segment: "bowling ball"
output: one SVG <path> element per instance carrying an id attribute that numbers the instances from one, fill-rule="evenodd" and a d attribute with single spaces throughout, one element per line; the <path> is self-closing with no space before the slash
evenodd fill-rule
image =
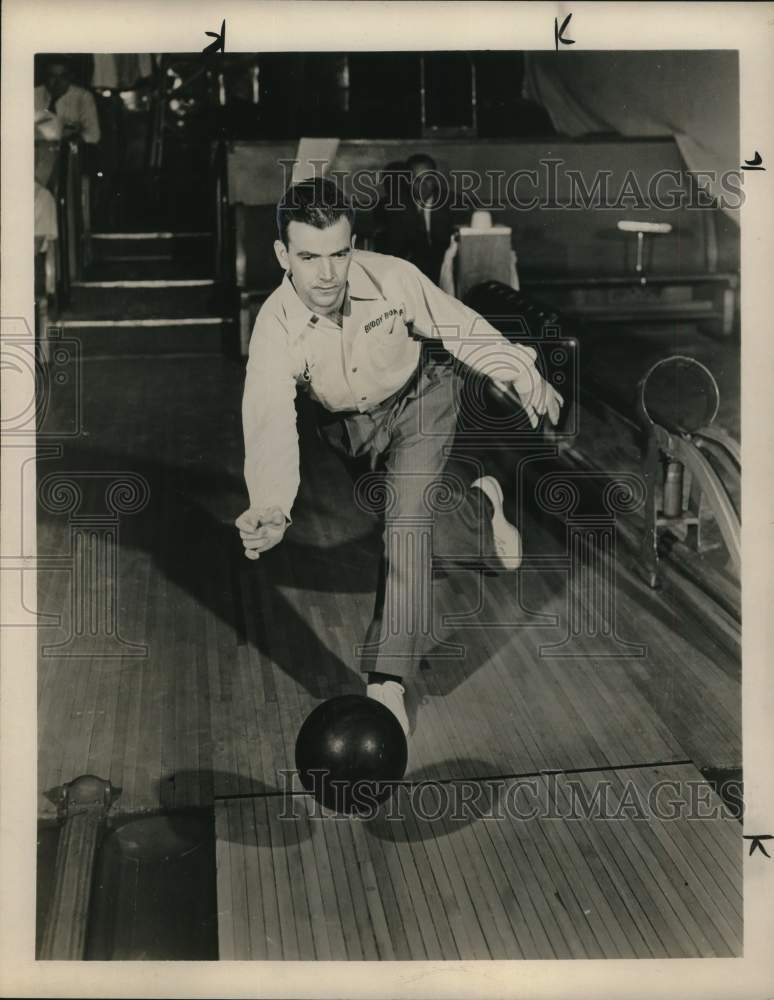
<path id="1" fill-rule="evenodd" d="M 317 706 L 304 721 L 297 736 L 295 751 L 296 766 L 302 785 L 323 805 L 338 812 L 372 812 L 391 794 L 393 782 L 400 780 L 406 771 L 408 753 L 406 737 L 398 720 L 385 706 L 371 698 L 359 695 L 346 695 L 332 698 Z"/>

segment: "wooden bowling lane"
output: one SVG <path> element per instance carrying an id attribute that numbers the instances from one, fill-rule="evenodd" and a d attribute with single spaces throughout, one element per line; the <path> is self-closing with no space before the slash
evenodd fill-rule
<path id="1" fill-rule="evenodd" d="M 379 541 L 377 524 L 353 505 L 351 481 L 338 459 L 308 442 L 302 492 L 287 539 L 273 553 L 252 564 L 243 557 L 232 519 L 244 508 L 239 410 L 242 371 L 222 358 L 186 359 L 182 378 L 179 359 L 91 361 L 84 365 L 84 435 L 64 441 L 62 458 L 39 460 L 39 479 L 51 472 L 128 471 L 144 477 L 151 493 L 146 509 L 120 520 L 117 616 L 119 632 L 128 642 L 147 644 L 147 656 L 107 657 L 107 639 L 88 644 L 87 655 L 67 658 L 50 649 L 39 658 L 39 811 L 43 818 L 56 812 L 47 792 L 84 772 L 97 773 L 121 789 L 115 809 L 124 813 L 211 805 L 213 798 L 282 790 L 293 764 L 294 738 L 304 717 L 321 699 L 363 689 L 352 648 L 363 638 L 373 603 Z M 620 635 L 648 647 L 644 656 L 633 659 L 602 657 L 592 638 L 578 640 L 575 658 L 557 657 L 545 649 L 561 642 L 567 618 L 567 580 L 562 571 L 537 567 L 513 576 L 484 579 L 479 612 L 477 590 L 453 574 L 437 584 L 436 616 L 456 615 L 460 623 L 442 631 L 445 639 L 466 646 L 466 660 L 431 659 L 408 692 L 409 714 L 415 724 L 408 775 L 416 779 L 484 778 L 552 768 L 613 766 L 690 759 L 702 766 L 738 766 L 741 759 L 738 679 L 721 652 L 710 647 L 700 630 L 621 573 L 617 589 Z M 39 569 L 39 610 L 62 620 L 39 629 L 40 646 L 64 641 L 70 633 L 72 578 L 68 568 Z M 70 541 L 67 515 L 42 511 L 38 527 L 38 554 L 67 561 Z M 536 524 L 527 531 L 528 553 L 557 553 L 556 537 Z M 46 415 L 48 430 L 69 424 L 55 397 Z"/>
<path id="2" fill-rule="evenodd" d="M 220 959 L 373 960 L 733 957 L 742 951 L 742 842 L 738 823 L 724 814 L 721 803 L 691 764 L 538 777 L 529 782 L 449 782 L 435 787 L 403 786 L 375 817 L 362 820 L 331 816 L 306 795 L 227 798 L 216 801 Z M 688 819 L 688 808 L 701 797 L 704 811 Z"/>

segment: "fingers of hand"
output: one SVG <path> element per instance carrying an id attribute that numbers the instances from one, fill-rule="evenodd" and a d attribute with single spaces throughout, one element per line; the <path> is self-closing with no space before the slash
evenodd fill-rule
<path id="1" fill-rule="evenodd" d="M 256 512 L 250 510 L 246 510 L 236 519 L 235 524 L 238 529 L 242 532 L 253 532 L 257 529 L 258 518 Z"/>
<path id="2" fill-rule="evenodd" d="M 559 419 L 561 410 L 564 404 L 564 400 L 561 394 L 554 390 L 553 397 L 553 404 L 555 415 L 553 422 L 555 425 Z"/>
<path id="3" fill-rule="evenodd" d="M 246 531 L 240 530 L 240 536 L 246 544 L 247 541 L 254 542 L 261 542 L 267 537 L 269 529 L 263 526 L 254 531 Z"/>
<path id="4" fill-rule="evenodd" d="M 510 385 L 517 393 L 533 429 L 538 426 L 540 416 L 547 413 L 550 421 L 555 425 L 558 421 L 561 408 L 564 402 L 563 397 L 534 369 L 529 372 L 525 385 L 523 380 L 514 380 Z M 499 380 L 493 379 L 498 388 L 503 389 L 507 388 Z"/>
<path id="5" fill-rule="evenodd" d="M 543 413 L 545 409 L 545 384 L 537 371 L 530 372 L 530 379 L 528 385 L 522 387 L 519 393 L 520 399 L 533 427 L 537 425 L 537 415 Z"/>
<path id="6" fill-rule="evenodd" d="M 563 398 L 559 392 L 547 381 L 541 379 L 540 383 L 536 387 L 531 401 L 539 413 L 558 411 L 562 406 L 564 402 Z"/>
<path id="7" fill-rule="evenodd" d="M 262 527 L 260 530 L 252 534 L 240 533 L 246 550 L 258 552 L 265 551 L 278 543 L 281 539 L 284 532 L 275 528 L 267 527 Z"/>
<path id="8" fill-rule="evenodd" d="M 537 426 L 538 419 L 533 402 L 531 394 L 528 392 L 524 393 L 516 391 L 522 407 L 524 410 L 533 428 Z"/>
<path id="9" fill-rule="evenodd" d="M 549 392 L 547 402 L 548 415 L 550 420 L 553 425 L 557 425 L 562 407 L 564 402 L 563 397 L 553 387 L 549 387 Z"/>
<path id="10" fill-rule="evenodd" d="M 258 510 L 251 508 L 243 512 L 235 521 L 236 526 L 240 531 L 248 534 L 253 533 L 265 526 L 285 527 L 285 516 L 278 507 L 271 508 Z"/>
<path id="11" fill-rule="evenodd" d="M 545 396 L 546 384 L 538 370 L 534 368 L 529 372 L 530 378 L 528 396 L 528 402 L 539 413 L 544 412 L 545 406 Z"/>

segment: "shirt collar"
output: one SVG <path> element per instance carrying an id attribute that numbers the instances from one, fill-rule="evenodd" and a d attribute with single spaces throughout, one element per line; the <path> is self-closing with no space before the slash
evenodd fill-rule
<path id="1" fill-rule="evenodd" d="M 298 295 L 292 283 L 289 273 L 285 272 L 281 286 L 283 302 L 289 333 L 296 334 L 302 332 L 309 324 L 316 325 L 319 319 L 316 313 L 305 305 Z M 343 309 L 346 316 L 348 312 L 347 304 L 348 300 L 374 300 L 380 297 L 378 289 L 372 278 L 355 257 L 351 262 Z"/>
<path id="2" fill-rule="evenodd" d="M 294 335 L 301 333 L 310 323 L 316 314 L 305 305 L 298 295 L 291 281 L 289 272 L 285 271 L 281 287 L 282 297 L 289 334 Z"/>

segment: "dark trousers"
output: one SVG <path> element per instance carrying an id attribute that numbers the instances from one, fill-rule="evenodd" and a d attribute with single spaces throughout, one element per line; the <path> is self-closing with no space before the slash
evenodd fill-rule
<path id="1" fill-rule="evenodd" d="M 432 602 L 433 561 L 478 570 L 496 557 L 488 503 L 480 490 L 470 488 L 470 483 L 484 473 L 478 462 L 448 459 L 455 436 L 460 399 L 461 379 L 452 366 L 425 360 L 405 387 L 368 413 L 322 414 L 321 434 L 334 449 L 348 457 L 370 456 L 370 471 L 361 475 L 354 484 L 355 502 L 363 509 L 382 515 L 384 522 L 382 564 L 373 618 L 361 654 L 361 670 L 410 677 L 418 668 L 420 660 L 434 644 Z"/>

